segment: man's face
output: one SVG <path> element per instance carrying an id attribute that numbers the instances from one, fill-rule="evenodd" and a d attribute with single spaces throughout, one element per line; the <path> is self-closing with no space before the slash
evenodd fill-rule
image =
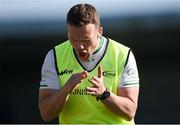
<path id="1" fill-rule="evenodd" d="M 76 53 L 79 58 L 83 61 L 88 61 L 89 58 L 94 51 L 97 47 L 99 44 L 99 40 L 100 36 L 99 32 L 100 28 L 99 30 L 96 25 L 92 24 L 90 24 L 83 26 L 79 27 L 73 26 L 69 24 L 67 25 L 68 37 L 69 41 L 70 39 L 71 44 L 75 50 Z"/>

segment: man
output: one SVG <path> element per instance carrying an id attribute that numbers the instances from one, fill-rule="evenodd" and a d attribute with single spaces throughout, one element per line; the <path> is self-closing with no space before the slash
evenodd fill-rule
<path id="1" fill-rule="evenodd" d="M 63 124 L 94 124 L 102 123 L 119 124 L 134 124 L 134 117 L 136 112 L 139 89 L 139 81 L 137 67 L 133 54 L 129 48 L 108 38 L 102 36 L 103 29 L 100 25 L 100 21 L 99 16 L 95 8 L 89 4 L 78 4 L 71 8 L 67 15 L 67 28 L 68 40 L 57 46 L 53 49 L 49 51 L 45 59 L 42 69 L 42 79 L 40 83 L 39 100 L 39 106 L 42 118 L 46 121 L 50 121 L 55 117 L 59 115 L 59 122 Z"/>

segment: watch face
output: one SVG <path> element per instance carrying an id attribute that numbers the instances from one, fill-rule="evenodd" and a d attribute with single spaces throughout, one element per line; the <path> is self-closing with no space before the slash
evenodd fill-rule
<path id="1" fill-rule="evenodd" d="M 103 99 L 109 98 L 110 94 L 110 92 L 106 90 L 103 94 L 101 98 L 98 98 L 97 96 L 96 100 L 98 101 L 100 99 L 101 100 L 105 100 Z"/>
<path id="2" fill-rule="evenodd" d="M 105 91 L 104 93 L 104 97 L 105 99 L 109 97 L 110 96 L 110 92 L 109 91 Z"/>
<path id="3" fill-rule="evenodd" d="M 110 92 L 106 90 L 103 94 L 101 98 L 99 98 L 100 100 L 104 100 L 110 96 Z M 97 99 L 97 100 L 98 100 L 99 99 Z"/>

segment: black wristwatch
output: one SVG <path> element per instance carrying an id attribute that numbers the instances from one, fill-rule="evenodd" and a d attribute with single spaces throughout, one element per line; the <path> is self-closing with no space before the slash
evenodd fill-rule
<path id="1" fill-rule="evenodd" d="M 105 99 L 110 97 L 110 92 L 106 89 L 103 93 L 101 97 L 98 97 L 97 95 L 96 99 L 98 102 L 99 98 L 101 100 L 105 100 Z"/>

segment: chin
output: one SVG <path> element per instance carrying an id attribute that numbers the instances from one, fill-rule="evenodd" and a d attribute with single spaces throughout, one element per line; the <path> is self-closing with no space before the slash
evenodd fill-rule
<path id="1" fill-rule="evenodd" d="M 88 61 L 88 58 L 80 58 L 82 62 L 83 61 Z"/>
<path id="2" fill-rule="evenodd" d="M 81 57 L 79 58 L 83 61 L 88 61 L 89 58 L 86 56 L 85 57 Z"/>

